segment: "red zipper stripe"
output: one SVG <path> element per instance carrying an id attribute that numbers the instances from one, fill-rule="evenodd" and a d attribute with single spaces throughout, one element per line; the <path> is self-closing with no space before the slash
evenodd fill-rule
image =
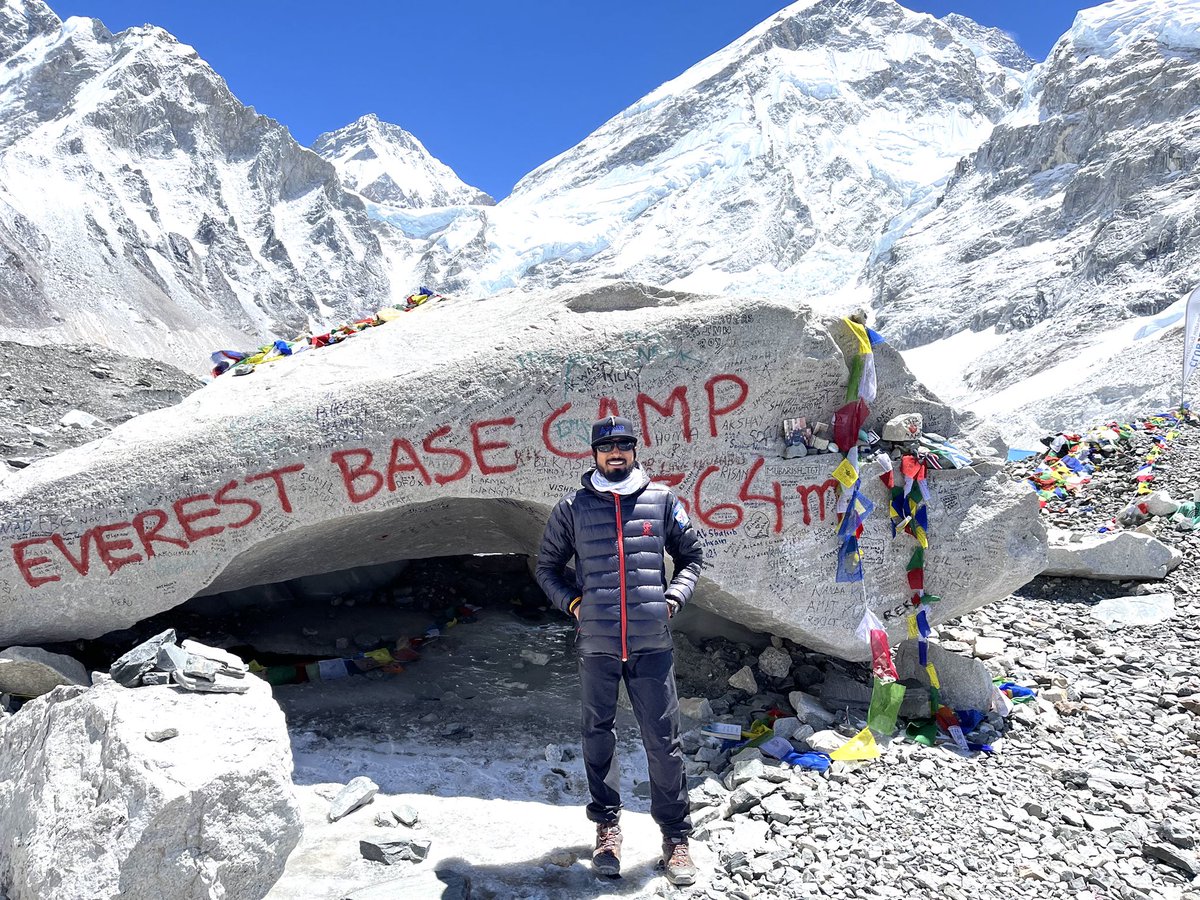
<path id="1" fill-rule="evenodd" d="M 621 514 L 619 494 L 613 493 L 616 512 L 617 541 L 620 579 L 620 614 L 622 661 L 627 661 L 628 657 L 627 640 L 627 614 L 626 575 L 624 555 L 623 532 L 623 524 Z"/>

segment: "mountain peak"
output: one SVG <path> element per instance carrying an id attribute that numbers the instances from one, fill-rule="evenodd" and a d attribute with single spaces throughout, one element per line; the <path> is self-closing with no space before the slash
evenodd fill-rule
<path id="1" fill-rule="evenodd" d="M 433 156 L 416 137 L 401 127 L 383 120 L 374 113 L 368 113 L 343 128 L 319 135 L 311 148 L 336 166 L 346 187 L 377 203 L 406 208 L 475 205 L 491 205 L 495 202 L 485 193 L 464 183 L 452 169 Z"/>

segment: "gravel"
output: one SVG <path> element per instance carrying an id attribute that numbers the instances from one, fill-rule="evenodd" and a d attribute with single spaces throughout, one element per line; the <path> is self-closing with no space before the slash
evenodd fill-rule
<path id="1" fill-rule="evenodd" d="M 706 738 L 688 759 L 699 837 L 715 849 L 718 866 L 699 884 L 670 896 L 725 898 L 889 898 L 912 897 L 1121 900 L 1200 899 L 1195 843 L 1200 830 L 1200 724 L 1200 633 L 1193 627 L 1200 610 L 1200 534 L 1157 518 L 1149 524 L 1159 538 L 1184 552 L 1184 562 L 1163 581 L 1150 584 L 1102 582 L 1071 578 L 1037 578 L 1012 596 L 940 627 L 938 641 L 982 660 L 992 674 L 1037 689 L 1036 701 L 1018 705 L 1006 721 L 992 715 L 994 754 L 960 754 L 946 745 L 926 747 L 899 737 L 881 743 L 881 759 L 861 764 L 836 763 L 825 773 L 796 768 L 761 774 L 744 750 L 732 765 L 722 753 L 706 764 L 713 743 Z M 1137 494 L 1133 474 L 1152 445 L 1144 435 L 1108 458 L 1080 494 L 1043 510 L 1048 523 L 1087 532 L 1109 525 Z M 1156 464 L 1154 488 L 1188 501 L 1200 484 L 1200 427 L 1185 425 Z M 1173 594 L 1176 614 L 1160 624 L 1134 627 L 1103 623 L 1089 613 L 1102 599 L 1149 592 Z M 783 642 L 807 681 L 836 674 L 867 682 L 867 668 L 827 658 Z M 771 694 L 728 694 L 711 702 L 723 721 L 748 721 L 784 698 Z M 844 740 L 863 726 L 864 709 L 840 709 L 834 727 Z M 1033 465 L 1010 464 L 1013 477 L 1022 477 Z"/>
<path id="2" fill-rule="evenodd" d="M 42 458 L 101 437 L 114 426 L 137 415 L 176 404 L 205 383 L 201 379 L 155 360 L 131 358 L 96 347 L 81 345 L 59 345 L 39 347 L 0 340 L 0 475 Z M 76 427 L 61 424 L 63 417 L 75 409 L 102 421 L 93 427 Z"/>

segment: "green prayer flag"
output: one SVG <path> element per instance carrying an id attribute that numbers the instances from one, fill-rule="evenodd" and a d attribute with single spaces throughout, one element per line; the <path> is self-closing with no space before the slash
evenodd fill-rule
<path id="1" fill-rule="evenodd" d="M 859 399 L 860 384 L 864 365 L 862 355 L 857 355 L 850 361 L 849 370 L 849 375 L 846 393 L 846 402 L 849 403 Z"/>
<path id="2" fill-rule="evenodd" d="M 935 746 L 938 736 L 938 728 L 934 718 L 911 720 L 906 729 L 906 736 L 915 742 L 928 746 Z"/>
<path id="3" fill-rule="evenodd" d="M 914 550 L 907 565 L 906 570 L 911 571 L 924 568 L 924 548 L 918 545 Z"/>
<path id="4" fill-rule="evenodd" d="M 882 736 L 890 736 L 895 732 L 897 717 L 905 695 L 905 686 L 897 682 L 887 682 L 875 677 L 867 720 L 867 724 L 871 731 Z"/>

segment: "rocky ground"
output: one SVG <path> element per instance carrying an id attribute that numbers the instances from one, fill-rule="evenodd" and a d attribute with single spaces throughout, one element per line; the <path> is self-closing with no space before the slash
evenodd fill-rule
<path id="1" fill-rule="evenodd" d="M 834 765 L 826 774 L 784 766 L 751 749 L 730 755 L 692 729 L 685 736 L 702 875 L 695 887 L 673 888 L 656 868 L 657 836 L 647 814 L 644 765 L 631 720 L 620 721 L 626 791 L 625 875 L 617 880 L 598 879 L 587 869 L 591 832 L 579 809 L 587 799 L 581 764 L 575 756 L 573 661 L 553 623 L 523 628 L 491 610 L 429 653 L 407 689 L 381 680 L 367 687 L 306 685 L 276 691 L 293 724 L 298 781 L 310 827 L 271 898 L 358 896 L 351 887 L 408 878 L 465 877 L 475 898 L 677 897 L 682 898 L 1060 898 L 1146 900 L 1200 897 L 1194 844 L 1200 827 L 1196 758 L 1200 737 L 1200 638 L 1192 624 L 1200 610 L 1193 587 L 1200 567 L 1200 536 L 1156 519 L 1149 527 L 1185 553 L 1185 562 L 1162 583 L 1141 584 L 1040 577 L 1010 598 L 939 628 L 941 646 L 1039 693 L 1005 720 L 991 716 L 993 754 L 923 746 L 899 736 L 884 745 L 878 761 Z M 776 640 L 791 658 L 786 677 L 763 673 L 767 650 L 698 631 L 677 640 L 681 695 L 708 699 L 713 719 L 744 724 L 772 706 L 788 709 L 788 692 L 799 688 L 824 699 L 826 709 L 804 709 L 794 740 L 798 747 L 834 744 L 861 729 L 865 710 L 844 700 L 847 683 L 870 681 L 865 665 L 845 663 Z M 1106 524 L 1136 495 L 1132 476 L 1151 444 L 1138 435 L 1132 446 L 1107 458 L 1088 489 L 1046 510 L 1047 520 L 1087 530 Z M 1091 612 L 1101 599 L 1165 590 L 1174 595 L 1175 617 L 1149 628 L 1108 625 Z M 1200 483 L 1200 428 L 1186 427 L 1156 466 L 1156 487 L 1187 498 Z M 324 816 L 339 785 L 362 773 L 376 778 L 382 790 L 376 801 L 337 824 Z M 362 859 L 357 841 L 383 839 L 430 841 L 429 858 L 391 868 Z M 418 825 L 381 828 L 393 807 L 420 811 Z M 749 664 L 760 693 L 731 688 L 727 680 Z M 400 880 L 381 896 L 413 896 L 420 881 Z M 515 647 L 548 657 L 536 664 L 511 651 Z"/>
<path id="2" fill-rule="evenodd" d="M 1184 553 L 1183 563 L 1161 583 L 1123 584 L 1072 578 L 1037 578 L 1014 596 L 937 628 L 938 643 L 956 656 L 1038 692 L 1005 720 L 993 714 L 979 733 L 995 752 L 962 754 L 949 745 L 923 746 L 900 735 L 882 745 L 879 760 L 835 764 L 825 773 L 782 765 L 753 750 L 724 750 L 697 730 L 707 719 L 746 724 L 773 706 L 790 712 L 789 693 L 800 689 L 824 702 L 800 709 L 792 740 L 798 748 L 833 746 L 862 728 L 869 678 L 866 666 L 824 657 L 789 643 L 726 633 L 718 622 L 686 619 L 676 641 L 681 694 L 699 718 L 684 722 L 700 878 L 694 887 L 672 888 L 657 868 L 658 839 L 648 813 L 645 766 L 630 715 L 618 720 L 627 806 L 624 877 L 600 880 L 587 866 L 592 832 L 582 813 L 587 788 L 575 749 L 578 699 L 568 626 L 551 612 L 542 615 L 502 603 L 499 578 L 477 621 L 450 629 L 401 674 L 277 686 L 274 694 L 288 717 L 306 834 L 268 898 L 574 898 L 890 898 L 913 897 L 1114 900 L 1200 899 L 1195 843 L 1200 827 L 1196 756 L 1200 750 L 1200 636 L 1197 632 L 1200 533 L 1154 518 L 1147 526 Z M 1105 458 L 1090 486 L 1046 508 L 1048 522 L 1088 532 L 1109 524 L 1135 496 L 1134 475 L 1152 444 L 1139 434 L 1131 445 Z M 358 645 L 357 631 L 378 629 L 397 604 L 414 614 L 403 589 L 396 596 L 361 598 L 347 619 L 345 597 L 284 626 L 302 637 Z M 1154 487 L 1189 501 L 1200 484 L 1200 426 L 1185 426 L 1156 463 Z M 1161 624 L 1135 627 L 1107 624 L 1094 611 L 1103 599 L 1165 591 L 1174 596 L 1175 615 Z M 347 782 L 363 775 L 380 787 L 370 804 L 330 823 L 330 801 Z M 363 841 L 413 845 L 420 860 L 386 865 L 363 858 Z M 1032 464 L 1011 464 L 1017 478 Z M 237 629 L 252 627 L 243 611 Z"/>
<path id="3" fill-rule="evenodd" d="M 131 358 L 97 347 L 83 345 L 38 347 L 0 340 L 0 475 L 42 458 L 100 437 L 114 426 L 137 415 L 177 403 L 205 383 L 201 379 L 158 361 Z M 75 409 L 87 415 L 65 425 L 62 418 Z"/>
<path id="4" fill-rule="evenodd" d="M 719 897 L 810 897 L 1090 898 L 1098 900 L 1200 897 L 1200 878 L 1193 849 L 1200 826 L 1196 757 L 1200 749 L 1200 635 L 1194 627 L 1200 608 L 1195 589 L 1200 568 L 1200 535 L 1156 520 L 1150 524 L 1162 540 L 1185 551 L 1184 562 L 1162 583 L 1147 585 L 1038 577 L 1007 601 L 984 608 L 939 629 L 943 647 L 983 658 L 992 673 L 1038 689 L 1037 702 L 1017 707 L 992 755 L 963 756 L 947 747 L 929 748 L 895 739 L 876 762 L 822 776 L 797 771 L 767 773 L 774 791 L 716 835 L 719 862 L 708 883 L 679 895 Z M 1107 523 L 1136 496 L 1133 475 L 1151 444 L 1139 436 L 1131 449 L 1113 455 L 1078 496 L 1047 507 L 1048 520 L 1084 530 Z M 1171 591 L 1176 616 L 1160 625 L 1136 628 L 1104 624 L 1090 612 L 1098 600 L 1150 591 Z M 1155 487 L 1188 500 L 1200 483 L 1200 428 L 1185 427 L 1156 465 Z M 841 664 L 811 659 L 826 675 Z M 860 725 L 852 713 L 842 731 L 847 735 Z M 720 804 L 724 792 L 714 787 L 710 798 Z"/>

